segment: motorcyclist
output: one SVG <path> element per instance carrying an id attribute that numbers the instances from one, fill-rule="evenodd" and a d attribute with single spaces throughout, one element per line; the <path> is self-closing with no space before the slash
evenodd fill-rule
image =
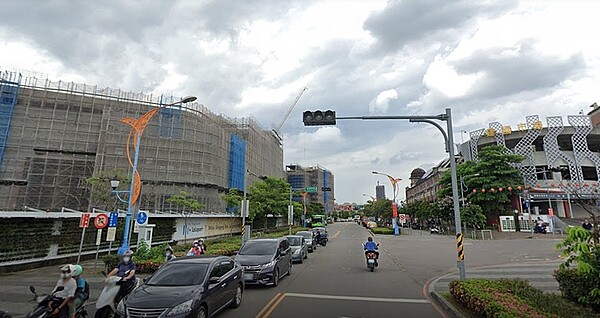
<path id="1" fill-rule="evenodd" d="M 87 281 L 81 276 L 83 271 L 82 265 L 74 265 L 74 270 L 72 276 L 76 283 L 76 289 L 74 297 L 71 300 L 68 305 L 69 307 L 69 315 L 71 318 L 75 318 L 77 309 L 89 298 L 89 285 Z"/>
<path id="2" fill-rule="evenodd" d="M 130 291 L 135 284 L 136 281 L 135 272 L 137 268 L 136 264 L 131 260 L 133 253 L 130 249 L 122 254 L 122 258 L 120 263 L 107 275 L 110 276 L 117 276 L 122 278 L 120 282 L 120 290 L 115 303 L 117 303 L 125 296 L 126 296 L 128 291 Z"/>
<path id="3" fill-rule="evenodd" d="M 192 248 L 189 251 L 187 255 L 190 256 L 197 256 L 202 255 L 202 251 L 200 247 L 200 243 L 198 241 L 194 241 L 193 244 Z"/>
<path id="4" fill-rule="evenodd" d="M 378 262 L 377 260 L 379 256 L 378 248 L 378 244 L 376 244 L 373 240 L 373 238 L 369 236 L 366 243 L 362 246 L 364 246 L 365 256 L 366 258 L 367 253 L 372 252 L 376 254 L 376 259 L 375 264 L 376 268 L 378 266 Z"/>
<path id="5" fill-rule="evenodd" d="M 171 246 L 167 246 L 165 249 L 165 261 L 167 262 L 171 260 L 176 258 L 176 255 L 175 257 L 174 252 Z"/>
<path id="6" fill-rule="evenodd" d="M 200 254 L 202 255 L 206 254 L 207 247 L 206 246 L 204 242 L 204 239 L 199 239 L 199 242 L 198 242 L 200 250 Z"/>
<path id="7" fill-rule="evenodd" d="M 52 313 L 53 316 L 57 316 L 60 318 L 67 318 L 69 313 L 67 306 L 72 298 L 74 297 L 77 287 L 76 281 L 72 278 L 75 267 L 71 263 L 60 268 L 61 272 L 60 278 L 57 283 L 53 293 L 55 297 L 62 299 L 62 300 L 58 306 L 55 306 L 54 301 L 50 301 L 48 304 L 48 308 Z M 58 292 L 59 287 L 64 288 Z"/>
<path id="8" fill-rule="evenodd" d="M 317 244 L 320 244 L 321 236 L 320 230 L 317 230 L 316 233 L 315 238 L 315 242 L 317 242 Z"/>

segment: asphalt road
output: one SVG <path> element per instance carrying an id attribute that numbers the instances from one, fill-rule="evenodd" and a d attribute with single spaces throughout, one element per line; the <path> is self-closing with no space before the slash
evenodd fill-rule
<path id="1" fill-rule="evenodd" d="M 330 240 L 326 247 L 319 247 L 315 253 L 309 254 L 309 259 L 302 264 L 294 264 L 292 275 L 283 279 L 278 287 L 249 287 L 244 296 L 243 304 L 239 309 L 226 311 L 219 317 L 249 317 L 272 318 L 283 317 L 287 318 L 302 317 L 380 317 L 393 316 L 416 317 L 441 317 L 423 295 L 423 285 L 417 282 L 393 259 L 386 256 L 389 252 L 383 244 L 381 248 L 380 266 L 372 274 L 366 267 L 361 245 L 369 235 L 368 231 L 355 223 L 337 223 L 328 226 Z"/>
<path id="2" fill-rule="evenodd" d="M 388 316 L 419 317 L 437 317 L 441 316 L 427 300 L 423 292 L 433 278 L 456 272 L 456 244 L 453 236 L 439 236 L 416 231 L 410 235 L 392 236 L 375 236 L 380 243 L 380 265 L 373 274 L 367 270 L 361 245 L 369 234 L 367 230 L 355 223 L 337 223 L 327 226 L 331 240 L 326 247 L 319 247 L 315 253 L 310 253 L 307 262 L 294 265 L 292 275 L 284 278 L 278 287 L 248 287 L 241 308 L 234 310 L 227 310 L 218 317 L 283 317 L 287 318 L 312 316 L 317 317 L 384 317 Z M 548 271 L 552 269 L 550 265 L 542 265 L 557 262 L 559 253 L 554 247 L 561 237 L 541 236 L 535 239 L 510 238 L 491 240 L 466 240 L 465 245 L 467 276 L 476 277 L 484 272 L 493 276 L 506 275 L 506 266 L 481 269 L 476 267 L 502 264 L 527 263 L 533 268 Z M 0 308 L 20 317 L 34 306 L 28 289 L 28 285 L 35 285 L 41 293 L 50 291 L 58 278 L 58 267 L 45 267 L 0 276 Z M 103 286 L 103 276 L 93 273 L 93 265 L 84 263 L 86 270 L 85 278 L 90 282 L 92 298 L 87 307 L 89 314 L 94 315 L 94 302 Z M 549 276 L 542 273 L 538 280 L 542 285 L 554 284 Z M 525 271 L 520 274 L 518 266 L 511 274 L 524 277 L 532 273 Z"/>

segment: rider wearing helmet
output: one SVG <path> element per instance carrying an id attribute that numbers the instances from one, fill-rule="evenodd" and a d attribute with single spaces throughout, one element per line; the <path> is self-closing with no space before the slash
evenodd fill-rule
<path id="1" fill-rule="evenodd" d="M 135 285 L 136 280 L 135 276 L 135 272 L 137 268 L 136 264 L 131 260 L 133 253 L 130 249 L 122 254 L 121 262 L 107 275 L 109 276 L 113 276 L 115 275 L 122 278 L 120 282 L 121 287 L 117 299 L 118 300 L 122 299 L 122 297 L 126 296 L 128 292 L 132 290 Z"/>
<path id="2" fill-rule="evenodd" d="M 369 236 L 366 243 L 364 245 L 365 256 L 368 252 L 372 252 L 376 254 L 378 260 L 379 255 L 378 248 L 378 244 L 373 241 L 373 238 Z M 375 264 L 376 266 L 378 265 L 377 260 Z"/>
<path id="3" fill-rule="evenodd" d="M 75 267 L 71 263 L 60 268 L 61 272 L 60 278 L 57 283 L 53 293 L 54 296 L 63 299 L 61 303 L 56 307 L 52 300 L 48 303 L 49 311 L 51 311 L 54 316 L 58 316 L 60 318 L 68 318 L 68 310 L 67 306 L 71 299 L 74 297 L 77 287 L 75 280 L 72 278 Z M 58 290 L 61 286 L 62 288 L 59 292 Z"/>
<path id="4" fill-rule="evenodd" d="M 176 255 L 175 257 L 174 252 L 172 248 L 172 247 L 167 245 L 165 249 L 165 261 L 169 261 L 176 258 Z"/>
<path id="5" fill-rule="evenodd" d="M 197 256 L 201 255 L 201 251 L 200 244 L 198 241 L 194 241 L 193 244 L 192 248 L 189 251 L 187 255 L 190 256 Z"/>
<path id="6" fill-rule="evenodd" d="M 200 254 L 203 255 L 206 253 L 206 249 L 207 249 L 205 242 L 204 244 L 204 239 L 199 239 L 198 243 L 200 250 Z"/>
<path id="7" fill-rule="evenodd" d="M 74 296 L 68 305 L 69 307 L 69 314 L 71 318 L 75 318 L 77 309 L 89 298 L 89 285 L 87 281 L 81 276 L 83 269 L 81 265 L 74 265 L 74 270 L 72 276 L 76 283 L 77 288 Z"/>

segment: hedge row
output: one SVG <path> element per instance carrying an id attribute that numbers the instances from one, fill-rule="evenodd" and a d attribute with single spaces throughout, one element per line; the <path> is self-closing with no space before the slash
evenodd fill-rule
<path id="1" fill-rule="evenodd" d="M 505 318 L 524 317 L 598 317 L 593 311 L 579 306 L 558 295 L 545 293 L 529 285 L 525 280 L 498 280 L 472 279 L 463 281 L 454 281 L 450 283 L 450 292 L 457 301 L 468 309 L 477 317 L 500 317 Z"/>
<path id="2" fill-rule="evenodd" d="M 382 227 L 375 227 L 370 229 L 373 233 L 374 234 L 394 235 L 394 231 L 392 228 Z"/>

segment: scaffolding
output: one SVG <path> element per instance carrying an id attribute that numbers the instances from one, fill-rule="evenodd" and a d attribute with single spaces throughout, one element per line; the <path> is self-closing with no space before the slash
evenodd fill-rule
<path id="1" fill-rule="evenodd" d="M 85 180 L 104 171 L 120 171 L 130 176 L 130 168 L 125 155 L 125 147 L 130 128 L 119 120 L 126 117 L 137 118 L 152 108 L 179 100 L 172 96 L 150 95 L 88 85 L 41 79 L 37 76 L 22 76 L 11 109 L 3 107 L 0 116 L 0 130 L 6 126 L 5 138 L 4 159 L 0 173 L 0 210 L 21 210 L 24 206 L 54 210 L 65 207 L 86 211 L 94 208 L 107 209 L 108 202 L 90 202 L 90 190 Z M 271 132 L 263 129 L 252 118 L 232 119 L 213 113 L 201 104 L 192 103 L 183 105 L 162 108 L 146 129 L 142 139 L 138 167 L 143 185 L 140 210 L 177 210 L 165 202 L 169 197 L 184 190 L 199 200 L 208 212 L 223 212 L 226 208 L 220 194 L 233 185 L 230 179 L 239 179 L 239 144 L 231 142 L 236 135 L 245 145 L 245 167 L 257 174 L 283 177 L 283 151 Z M 2 78 L 20 76 L 18 72 L 5 72 Z M 10 118 L 8 126 L 2 125 L 5 117 Z M 232 155 L 238 158 L 235 165 L 231 165 Z M 2 90 L 9 86 L 2 83 Z"/>

